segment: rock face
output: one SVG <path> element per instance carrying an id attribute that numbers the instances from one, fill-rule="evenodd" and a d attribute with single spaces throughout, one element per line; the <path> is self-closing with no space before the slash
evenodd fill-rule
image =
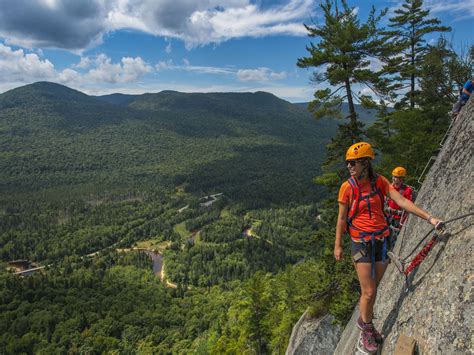
<path id="1" fill-rule="evenodd" d="M 379 352 L 383 354 L 393 354 L 401 333 L 416 341 L 416 350 L 418 354 L 461 354 L 474 353 L 472 341 L 473 317 L 474 313 L 472 287 L 474 281 L 473 262 L 473 234 L 474 215 L 448 224 L 446 229 L 452 234 L 435 245 L 424 261 L 408 276 L 408 288 L 406 288 L 404 275 L 400 273 L 393 263 L 389 265 L 379 288 L 374 311 L 374 325 L 383 333 L 385 340 Z M 452 126 L 444 143 L 419 192 L 416 203 L 434 216 L 446 221 L 462 215 L 474 212 L 473 163 L 473 137 L 474 99 L 470 99 Z M 394 252 L 403 258 L 408 256 L 431 228 L 427 222 L 411 215 L 398 239 Z M 315 354 L 313 348 L 317 347 L 318 335 L 321 329 L 308 327 L 307 334 L 298 330 L 307 327 L 301 318 L 292 332 L 300 334 L 297 343 L 292 335 L 287 353 Z M 358 317 L 357 308 L 344 331 L 337 346 L 330 351 L 320 353 L 349 354 L 357 354 L 356 345 L 360 333 L 356 328 L 355 323 Z M 407 260 L 410 262 L 429 240 L 430 235 Z M 294 344 L 308 344 L 304 347 L 294 346 Z"/>
<path id="2" fill-rule="evenodd" d="M 311 319 L 305 312 L 294 327 L 292 332 L 289 345 L 286 352 L 286 355 L 330 354 L 335 348 L 341 334 L 341 328 L 337 325 L 333 325 L 334 317 L 330 315 L 327 315 L 317 319 Z"/>
<path id="3" fill-rule="evenodd" d="M 404 277 L 393 264 L 389 265 L 379 288 L 374 311 L 375 315 L 374 324 L 386 336 L 381 354 L 393 354 L 398 338 L 402 333 L 415 340 L 418 354 L 465 354 L 473 352 L 472 335 L 473 324 L 472 320 L 473 308 L 472 284 L 474 280 L 473 265 L 473 231 L 474 215 L 448 224 L 447 229 L 452 235 L 435 245 L 424 261 L 408 277 L 408 290 L 405 286 Z M 417 197 L 416 204 L 445 221 L 474 211 L 473 165 L 473 132 L 474 100 L 471 99 L 453 125 L 436 160 L 430 170 Z M 430 225 L 425 221 L 411 215 L 398 239 L 394 252 L 402 257 L 407 257 L 430 229 Z M 359 333 L 354 331 L 356 310 L 334 353 L 339 354 L 355 353 L 355 346 Z M 412 260 L 425 244 L 425 241 L 407 261 Z"/>

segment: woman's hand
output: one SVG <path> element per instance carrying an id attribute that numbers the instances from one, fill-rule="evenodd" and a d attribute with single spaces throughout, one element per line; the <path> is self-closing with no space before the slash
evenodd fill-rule
<path id="1" fill-rule="evenodd" d="M 429 216 L 427 220 L 431 224 L 435 227 L 435 229 L 439 230 L 440 229 L 444 226 L 444 222 L 443 221 L 431 216 Z"/>
<path id="2" fill-rule="evenodd" d="M 334 256 L 336 260 L 337 261 L 338 261 L 342 260 L 343 254 L 343 250 L 341 246 L 335 246 L 334 251 Z"/>

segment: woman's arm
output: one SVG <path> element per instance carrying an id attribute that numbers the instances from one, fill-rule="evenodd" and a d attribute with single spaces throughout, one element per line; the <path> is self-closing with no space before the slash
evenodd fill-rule
<path id="1" fill-rule="evenodd" d="M 399 192 L 394 189 L 390 189 L 388 194 L 389 198 L 399 205 L 404 210 L 426 220 L 431 224 L 437 228 L 438 224 L 442 221 L 430 215 L 429 213 L 417 206 L 411 201 L 402 196 Z"/>
<path id="2" fill-rule="evenodd" d="M 348 206 L 340 202 L 339 203 L 339 209 L 336 228 L 336 234 L 334 252 L 335 260 L 340 261 L 343 255 L 342 242 L 342 237 L 346 229 L 347 220 Z"/>

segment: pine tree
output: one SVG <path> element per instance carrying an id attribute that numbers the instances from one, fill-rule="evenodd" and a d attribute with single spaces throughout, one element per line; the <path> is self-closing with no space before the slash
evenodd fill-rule
<path id="1" fill-rule="evenodd" d="M 420 69 L 420 88 L 421 90 L 419 102 L 421 107 L 425 110 L 431 110 L 436 111 L 440 114 L 446 116 L 446 113 L 452 103 L 456 101 L 459 96 L 459 89 L 464 85 L 465 81 L 471 77 L 472 73 L 472 59 L 469 55 L 457 54 L 445 39 L 441 38 L 435 45 L 429 46 Z M 441 106 L 449 107 L 442 110 Z"/>
<path id="2" fill-rule="evenodd" d="M 446 32 L 452 29 L 446 26 L 442 26 L 440 20 L 433 18 L 428 18 L 430 11 L 427 9 L 423 9 L 423 0 L 405 0 L 401 8 L 395 10 L 395 16 L 389 19 L 392 30 L 384 31 L 385 39 L 390 45 L 386 47 L 385 58 L 386 65 L 384 67 L 385 72 L 394 75 L 392 79 L 394 83 L 389 89 L 396 91 L 409 89 L 407 93 L 400 103 L 403 107 L 409 100 L 409 106 L 414 109 L 419 93 L 417 86 L 417 82 L 420 77 L 421 68 L 424 57 L 429 47 L 426 43 L 425 35 L 435 32 Z"/>
<path id="3" fill-rule="evenodd" d="M 324 117 L 340 117 L 342 102 L 347 100 L 349 109 L 348 123 L 339 125 L 339 131 L 327 147 L 328 157 L 323 167 L 324 175 L 317 179 L 318 183 L 330 186 L 337 180 L 337 166 L 348 146 L 361 139 L 363 135 L 363 125 L 358 118 L 355 107 L 356 102 L 368 105 L 374 103 L 368 95 L 357 94 L 354 90 L 354 85 L 368 87 L 375 95 L 384 95 L 380 90 L 382 81 L 380 73 L 370 69 L 371 60 L 376 60 L 381 52 L 383 43 L 379 35 L 378 22 L 385 13 L 383 10 L 377 17 L 373 7 L 366 23 L 361 23 L 354 8 L 349 6 L 345 0 L 341 1 L 341 9 L 338 5 L 338 1 L 327 0 L 320 5 L 324 15 L 324 23 L 313 27 L 305 25 L 310 37 L 318 40 L 306 48 L 310 56 L 298 59 L 297 65 L 302 68 L 316 67 L 312 80 L 318 84 L 324 83 L 329 84 L 329 88 L 317 90 L 314 94 L 314 100 L 307 106 L 316 119 Z"/>
<path id="4" fill-rule="evenodd" d="M 380 110 L 379 119 L 368 130 L 368 134 L 375 147 L 383 153 L 378 171 L 389 174 L 394 166 L 402 165 L 408 169 L 409 174 L 408 183 L 416 184 L 417 176 L 421 173 L 430 157 L 436 155 L 439 149 L 439 143 L 448 128 L 450 121 L 449 112 L 452 104 L 457 98 L 459 94 L 459 85 L 471 76 L 472 61 L 468 55 L 457 55 L 445 39 L 440 39 L 436 44 L 428 47 L 420 65 L 419 80 L 420 92 L 417 98 L 418 107 L 410 110 Z"/>

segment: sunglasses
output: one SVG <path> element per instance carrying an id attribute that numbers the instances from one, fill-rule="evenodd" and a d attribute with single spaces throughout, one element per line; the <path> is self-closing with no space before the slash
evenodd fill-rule
<path id="1" fill-rule="evenodd" d="M 352 167 L 354 167 L 358 161 L 359 162 L 363 160 L 360 159 L 355 159 L 351 160 L 346 160 L 346 165 L 348 165 Z"/>

